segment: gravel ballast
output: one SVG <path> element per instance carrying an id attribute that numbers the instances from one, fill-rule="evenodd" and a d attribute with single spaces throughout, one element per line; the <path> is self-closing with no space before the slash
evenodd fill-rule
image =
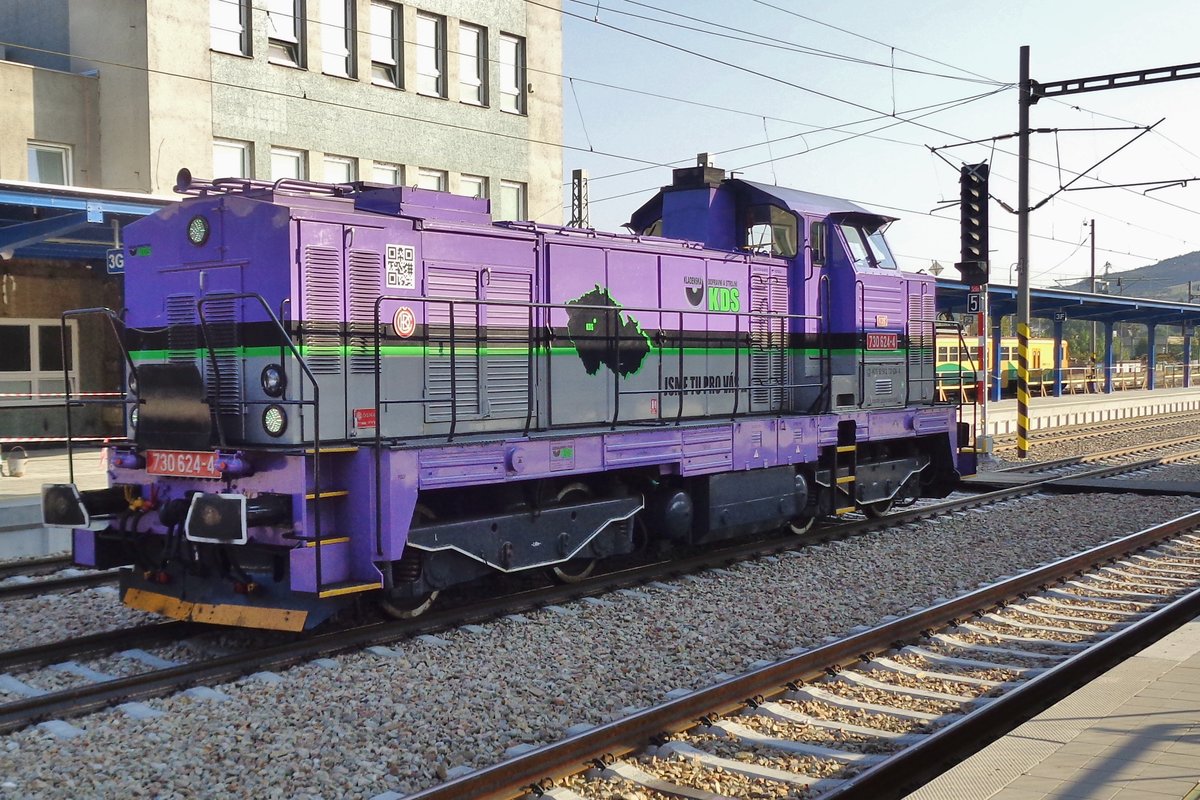
<path id="1" fill-rule="evenodd" d="M 572 724 L 603 722 L 622 716 L 625 709 L 658 703 L 670 689 L 703 687 L 720 672 L 742 672 L 758 659 L 780 659 L 789 648 L 814 645 L 892 614 L 899 614 L 1130 532 L 1113 521 L 1134 520 L 1143 527 L 1197 510 L 1195 498 L 1104 495 L 1081 499 L 1040 496 L 805 550 L 791 556 L 742 564 L 669 586 L 607 596 L 608 606 L 574 603 L 572 617 L 545 611 L 525 614 L 530 623 L 503 620 L 482 626 L 482 633 L 459 630 L 439 634 L 446 646 L 413 641 L 392 644 L 395 657 L 356 652 L 336 659 L 336 668 L 307 663 L 283 672 L 278 684 L 250 678 L 217 687 L 230 698 L 222 702 L 180 696 L 148 701 L 163 717 L 137 721 L 114 709 L 71 721 L 84 735 L 62 740 L 34 727 L 0 738 L 0 798 L 114 796 L 144 797 L 245 796 L 308 798 L 369 798 L 387 790 L 407 792 L 437 783 L 451 768 L 494 764 L 510 746 L 557 741 Z M 48 608 L 36 626 L 54 625 Z M 10 618 L 6 630 L 22 629 Z"/>

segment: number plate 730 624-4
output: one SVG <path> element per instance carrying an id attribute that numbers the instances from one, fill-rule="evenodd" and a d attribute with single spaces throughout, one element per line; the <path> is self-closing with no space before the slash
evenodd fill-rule
<path id="1" fill-rule="evenodd" d="M 193 451 L 151 450 L 147 452 L 146 472 L 153 475 L 219 479 L 223 476 L 217 465 L 219 455 L 215 452 Z"/>

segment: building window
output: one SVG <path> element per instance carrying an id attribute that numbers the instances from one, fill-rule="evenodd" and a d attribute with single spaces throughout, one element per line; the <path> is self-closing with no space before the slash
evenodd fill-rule
<path id="1" fill-rule="evenodd" d="M 32 320 L 0 319 L 0 393 L 19 396 L 0 399 L 2 405 L 26 405 L 36 403 L 61 404 L 62 398 L 48 395 L 61 395 L 66 390 L 63 378 L 63 369 L 73 373 L 78 353 L 78 337 L 75 322 L 68 322 L 67 350 L 63 352 L 59 320 Z M 76 389 L 76 375 L 70 376 L 72 390 Z"/>
<path id="2" fill-rule="evenodd" d="M 350 183 L 356 179 L 356 171 L 353 158 L 339 156 L 326 156 L 324 160 L 324 180 L 329 183 Z"/>
<path id="3" fill-rule="evenodd" d="M 501 181 L 498 200 L 498 206 L 494 218 L 498 220 L 523 220 L 527 218 L 526 201 L 526 184 L 509 181 Z"/>
<path id="4" fill-rule="evenodd" d="M 419 168 L 415 186 L 422 189 L 427 189 L 437 191 L 445 191 L 448 180 L 448 175 L 446 171 L 423 168 Z"/>
<path id="5" fill-rule="evenodd" d="M 60 185 L 70 185 L 72 176 L 71 151 L 70 146 L 38 142 L 28 142 L 28 180 L 32 182 Z"/>
<path id="6" fill-rule="evenodd" d="M 250 0 L 210 0 L 211 20 L 211 46 L 214 50 L 246 56 L 251 55 L 250 21 Z"/>
<path id="7" fill-rule="evenodd" d="M 304 56 L 304 0 L 267 0 L 267 24 L 269 48 L 268 57 L 271 62 L 291 66 L 303 67 L 305 63 Z"/>
<path id="8" fill-rule="evenodd" d="M 344 77 L 355 77 L 355 37 L 354 0 L 322 0 L 320 5 L 321 19 L 322 69 L 324 73 Z"/>
<path id="9" fill-rule="evenodd" d="M 487 105 L 487 29 L 473 25 L 459 24 L 459 66 L 460 98 L 462 102 L 479 105 Z"/>
<path id="10" fill-rule="evenodd" d="M 417 30 L 417 89 L 418 93 L 439 97 L 446 98 L 446 59 L 445 36 L 446 22 L 444 17 L 419 13 L 416 18 Z"/>
<path id="11" fill-rule="evenodd" d="M 276 180 L 288 178 L 295 179 L 304 179 L 306 175 L 305 164 L 305 154 L 301 151 L 279 148 L 271 148 L 271 160 L 272 180 Z"/>
<path id="12" fill-rule="evenodd" d="M 524 114 L 526 109 L 525 82 L 525 40 L 521 37 L 504 34 L 499 38 L 500 52 L 500 109 L 506 112 Z"/>
<path id="13" fill-rule="evenodd" d="M 487 188 L 488 182 L 487 177 L 463 174 L 460 178 L 459 194 L 470 197 L 483 199 L 487 198 Z"/>
<path id="14" fill-rule="evenodd" d="M 213 178 L 231 177 L 236 178 L 253 178 L 252 144 L 248 142 L 233 140 L 215 139 L 213 145 Z"/>
<path id="15" fill-rule="evenodd" d="M 376 162 L 373 166 L 372 171 L 372 178 L 374 182 L 387 185 L 398 186 L 403 185 L 403 169 L 400 165 L 380 162 Z"/>
<path id="16" fill-rule="evenodd" d="M 402 18 L 400 6 L 389 2 L 372 2 L 371 7 L 370 31 L 372 70 L 372 83 L 398 88 L 402 87 Z"/>

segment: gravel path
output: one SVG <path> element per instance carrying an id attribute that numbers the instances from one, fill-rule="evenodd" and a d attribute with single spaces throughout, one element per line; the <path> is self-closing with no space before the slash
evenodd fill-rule
<path id="1" fill-rule="evenodd" d="M 606 598 L 608 605 L 572 604 L 564 616 L 548 610 L 526 615 L 530 622 L 506 620 L 441 635 L 444 645 L 413 641 L 396 644 L 382 655 L 364 652 L 336 658 L 336 668 L 307 663 L 284 672 L 279 683 L 248 678 L 219 688 L 230 699 L 223 702 L 178 696 L 149 702 L 163 717 L 138 721 L 114 709 L 73 721 L 85 734 L 62 740 L 34 727 L 0 739 L 0 798 L 111 796 L 171 798 L 224 795 L 307 798 L 368 798 L 386 790 L 411 791 L 437 782 L 453 766 L 491 764 L 513 745 L 557 740 L 574 723 L 598 723 L 621 716 L 624 708 L 657 702 L 672 688 L 706 686 L 719 671 L 740 672 L 756 660 L 780 658 L 784 652 L 929 603 L 1129 532 L 1113 521 L 1131 519 L 1144 526 L 1197 510 L 1196 499 L 1105 495 L 1086 499 L 1043 497 L 995 505 L 985 513 L 965 513 L 683 580 L 669 589 L 650 588 Z"/>

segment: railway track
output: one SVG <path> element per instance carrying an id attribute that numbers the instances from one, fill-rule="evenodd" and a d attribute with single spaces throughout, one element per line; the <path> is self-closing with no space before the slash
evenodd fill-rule
<path id="1" fill-rule="evenodd" d="M 817 529 L 803 536 L 779 536 L 767 540 L 749 541 L 679 559 L 651 563 L 609 573 L 575 584 L 542 588 L 437 611 L 410 621 L 373 623 L 342 630 L 302 635 L 272 646 L 83 685 L 0 705 L 0 732 L 14 730 L 45 719 L 80 715 L 117 703 L 165 695 L 193 685 L 228 682 L 254 672 L 282 668 L 310 659 L 377 645 L 384 645 L 423 633 L 431 633 L 526 610 L 602 594 L 676 576 L 790 550 L 804 544 L 842 539 L 1038 492 L 1056 479 L 1048 478 L 1023 485 L 897 512 L 880 519 L 848 522 Z M 96 637 L 88 637 L 81 651 L 74 651 L 70 642 L 56 644 L 53 659 L 67 659 L 111 651 Z M 1161 464 L 1162 459 L 1151 459 L 1132 464 L 1104 467 L 1086 473 L 1099 477 Z M 14 653 L 0 653 L 0 665 L 45 663 L 47 657 Z"/>
<path id="2" fill-rule="evenodd" d="M 1100 437 L 1113 433 L 1130 433 L 1149 432 L 1190 423 L 1200 424 L 1200 413 L 1177 413 L 1168 418 L 1156 417 L 1138 417 L 1081 425 L 1041 429 L 1030 432 L 1029 439 L 1031 446 L 1039 444 L 1056 444 Z M 1017 439 L 1015 434 L 1006 434 L 993 437 L 993 448 L 995 452 L 1015 451 Z"/>
<path id="3" fill-rule="evenodd" d="M 0 585 L 0 602 L 8 600 L 31 597 L 54 593 L 71 591 L 113 584 L 118 580 L 118 572 L 114 570 L 93 571 L 56 577 L 8 583 Z"/>
<path id="4" fill-rule="evenodd" d="M 1170 440 L 1112 449 L 1079 456 L 1072 456 L 1053 460 L 1006 466 L 992 471 L 1003 473 L 1039 473 L 1062 470 L 1066 468 L 1103 462 L 1159 451 L 1192 446 L 1200 443 L 1200 435 L 1181 437 Z M 1158 457 L 1163 464 L 1172 463 L 1196 457 L 1197 453 L 1189 450 L 1179 454 L 1165 454 Z"/>
<path id="5" fill-rule="evenodd" d="M 70 567 L 72 563 L 70 557 L 65 555 L 54 555 L 41 557 L 22 559 L 0 563 L 0 580 L 16 576 L 22 576 L 33 577 L 61 570 Z"/>
<path id="6" fill-rule="evenodd" d="M 1030 571 L 824 647 L 815 648 L 457 778 L 410 796 L 412 800 L 499 800 L 533 793 L 562 800 L 613 797 L 635 790 L 655 797 L 765 797 L 803 791 L 821 799 L 902 797 L 1099 674 L 1200 613 L 1200 537 L 1198 512 Z"/>

